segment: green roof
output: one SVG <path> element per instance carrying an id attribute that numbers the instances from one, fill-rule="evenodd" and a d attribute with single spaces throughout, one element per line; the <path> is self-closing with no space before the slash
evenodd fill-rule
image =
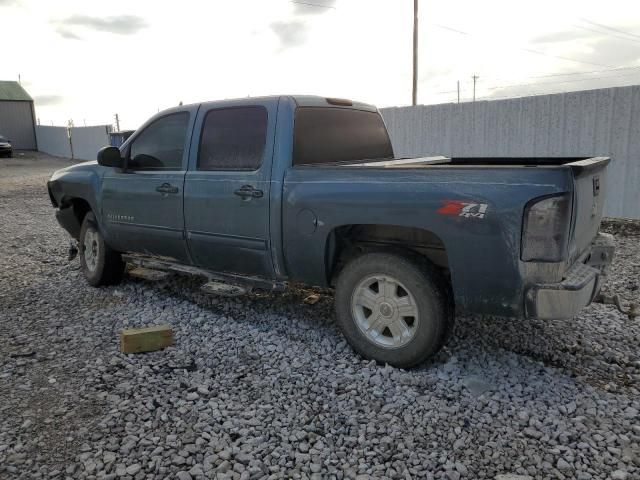
<path id="1" fill-rule="evenodd" d="M 30 96 L 18 82 L 14 81 L 0 81 L 0 101 L 6 100 L 11 101 L 32 101 L 32 98 Z"/>

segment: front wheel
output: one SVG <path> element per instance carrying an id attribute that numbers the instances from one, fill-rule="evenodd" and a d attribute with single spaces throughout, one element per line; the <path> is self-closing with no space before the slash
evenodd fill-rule
<path id="1" fill-rule="evenodd" d="M 351 346 L 364 357 L 405 369 L 420 363 L 440 349 L 446 337 L 448 326 L 452 320 L 452 310 L 449 305 L 445 281 L 436 269 L 426 261 L 415 261 L 411 258 L 400 255 L 384 253 L 371 253 L 359 257 L 347 264 L 340 274 L 336 287 L 335 301 L 338 324 Z"/>
<path id="2" fill-rule="evenodd" d="M 122 278 L 125 268 L 125 264 L 122 260 L 121 255 L 108 247 L 105 242 L 93 213 L 89 212 L 85 216 L 81 227 L 79 243 L 80 251 L 80 263 L 83 274 L 89 284 L 93 286 L 108 285 L 118 284 Z"/>

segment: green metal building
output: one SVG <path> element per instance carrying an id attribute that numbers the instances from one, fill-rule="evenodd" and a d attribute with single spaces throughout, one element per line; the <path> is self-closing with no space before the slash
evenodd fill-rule
<path id="1" fill-rule="evenodd" d="M 11 141 L 14 149 L 36 150 L 37 146 L 35 128 L 35 116 L 33 99 L 18 82 L 12 81 L 0 81 L 0 134 Z"/>

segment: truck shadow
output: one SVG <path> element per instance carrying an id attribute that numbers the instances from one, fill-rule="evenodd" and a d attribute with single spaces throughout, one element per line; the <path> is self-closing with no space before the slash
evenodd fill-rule
<path id="1" fill-rule="evenodd" d="M 452 350 L 461 351 L 473 345 L 480 346 L 484 351 L 505 350 L 555 369 L 599 389 L 615 392 L 633 388 L 640 369 L 634 354 L 633 335 L 629 335 L 625 319 L 610 307 L 602 305 L 592 305 L 584 310 L 581 315 L 571 320 L 544 321 L 532 319 L 524 320 L 496 317 L 477 317 L 467 316 L 458 318 L 454 336 L 449 346 Z"/>
<path id="2" fill-rule="evenodd" d="M 492 358 L 501 363 L 506 353 L 515 354 L 525 361 L 539 363 L 597 388 L 614 392 L 634 387 L 633 377 L 639 374 L 639 367 L 633 359 L 633 336 L 625 335 L 623 321 L 607 306 L 593 305 L 584 311 L 582 315 L 571 321 L 555 321 L 521 320 L 497 317 L 481 317 L 463 316 L 457 318 L 454 334 L 443 351 L 412 371 L 427 371 L 440 368 L 453 357 L 462 359 L 466 362 L 480 364 L 480 358 Z M 331 291 L 298 286 L 293 286 L 284 293 L 254 293 L 237 297 L 222 297 L 204 293 L 198 289 L 202 282 L 197 279 L 172 275 L 166 279 L 154 282 L 127 277 L 126 282 L 141 283 L 164 294 L 190 301 L 211 313 L 228 316 L 237 321 L 256 322 L 255 312 L 267 314 L 259 320 L 268 323 L 289 341 L 303 342 L 312 350 L 319 348 L 316 344 L 319 340 L 334 345 L 345 342 L 334 321 L 333 298 Z M 343 350 L 345 355 L 357 355 L 347 347 Z"/>

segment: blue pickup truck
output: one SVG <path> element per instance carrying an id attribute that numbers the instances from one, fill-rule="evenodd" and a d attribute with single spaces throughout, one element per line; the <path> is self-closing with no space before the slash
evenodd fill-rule
<path id="1" fill-rule="evenodd" d="M 335 288 L 336 320 L 351 346 L 364 357 L 402 367 L 418 364 L 438 350 L 450 334 L 456 312 L 499 315 L 517 318 L 569 319 L 591 302 L 600 289 L 614 252 L 612 237 L 599 232 L 609 158 L 396 158 L 383 120 L 375 107 L 347 100 L 309 96 L 282 96 L 219 101 L 176 107 L 154 115 L 119 148 L 106 147 L 98 153 L 97 161 L 75 165 L 55 172 L 47 186 L 59 222 L 79 244 L 81 268 L 89 284 L 96 286 L 120 282 L 127 263 L 199 275 L 207 282 L 223 283 L 244 288 L 281 289 L 291 282 Z"/>

